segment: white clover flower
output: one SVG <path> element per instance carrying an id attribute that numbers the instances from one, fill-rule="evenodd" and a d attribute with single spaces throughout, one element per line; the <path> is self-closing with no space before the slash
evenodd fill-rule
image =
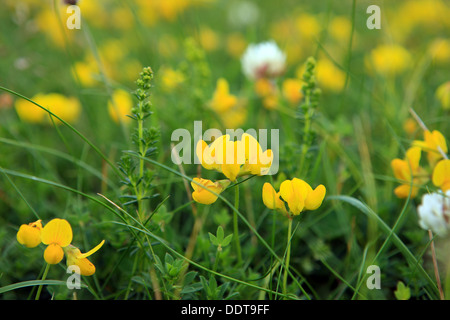
<path id="1" fill-rule="evenodd" d="M 437 193 L 425 194 L 422 199 L 422 204 L 418 208 L 419 222 L 419 226 L 424 229 L 432 231 L 440 236 L 444 235 L 449 231 L 450 227 L 450 189 L 445 195 L 442 193 Z"/>
<path id="2" fill-rule="evenodd" d="M 271 78 L 281 75 L 285 69 L 286 57 L 285 53 L 281 51 L 274 41 L 269 41 L 256 44 L 250 44 L 244 53 L 241 59 L 242 68 L 245 75 L 251 80 L 253 80 L 264 77 Z"/>

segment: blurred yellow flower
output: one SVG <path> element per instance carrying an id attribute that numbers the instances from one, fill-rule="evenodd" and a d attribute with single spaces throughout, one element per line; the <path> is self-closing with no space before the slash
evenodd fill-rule
<path id="1" fill-rule="evenodd" d="M 288 78 L 283 81 L 282 86 L 282 91 L 283 95 L 288 102 L 292 105 L 294 105 L 298 104 L 301 99 L 303 98 L 302 87 L 303 82 L 299 79 L 292 78 Z"/>
<path id="2" fill-rule="evenodd" d="M 74 30 L 69 30 L 66 26 L 61 24 L 61 21 L 66 21 L 68 16 L 65 10 L 65 7 L 61 6 L 60 10 L 58 12 L 58 17 L 52 9 L 48 9 L 48 6 L 43 6 L 36 16 L 36 24 L 40 31 L 41 31 L 47 35 L 54 45 L 60 48 L 64 48 L 67 41 L 71 41 L 75 32 L 68 32 Z M 91 2 L 89 1 L 82 1 L 85 2 Z"/>
<path id="3" fill-rule="evenodd" d="M 441 189 L 444 193 L 450 190 L 450 160 L 446 159 L 442 159 L 444 160 L 439 161 L 435 167 L 432 176 L 432 181 L 435 186 L 441 188 Z"/>
<path id="4" fill-rule="evenodd" d="M 438 38 L 432 42 L 429 48 L 429 51 L 432 58 L 435 63 L 440 64 L 448 64 L 450 61 L 450 39 L 448 39 Z"/>
<path id="5" fill-rule="evenodd" d="M 50 93 L 48 94 L 38 94 L 32 97 L 31 100 L 52 112 L 63 120 L 69 123 L 75 122 L 78 118 L 81 111 L 81 106 L 79 100 L 73 97 L 69 97 L 56 93 Z M 16 101 L 15 106 L 17 113 L 21 120 L 32 123 L 42 123 L 51 124 L 52 121 L 47 112 L 29 101 L 20 99 Z M 61 124 L 60 120 L 54 119 L 56 124 Z"/>
<path id="6" fill-rule="evenodd" d="M 117 123 L 127 123 L 132 119 L 127 115 L 131 115 L 131 111 L 133 106 L 133 101 L 131 95 L 127 91 L 120 89 L 116 89 L 113 93 L 111 98 L 108 102 L 108 110 L 109 114 L 113 120 Z"/>
<path id="7" fill-rule="evenodd" d="M 229 89 L 229 85 L 226 79 L 220 77 L 217 81 L 216 88 L 213 94 L 212 100 L 209 103 L 212 109 L 218 112 L 225 112 L 227 111 L 236 105 L 238 100 L 236 96 L 230 94 Z"/>
<path id="8" fill-rule="evenodd" d="M 395 188 L 394 193 L 399 198 L 407 198 L 411 191 L 411 198 L 414 198 L 417 194 L 418 190 L 418 186 L 424 181 L 426 174 L 425 170 L 419 166 L 421 155 L 421 147 L 412 147 L 406 151 L 406 155 L 404 160 L 395 158 L 391 162 L 391 166 L 393 170 L 395 177 L 400 180 L 401 185 Z"/>
<path id="9" fill-rule="evenodd" d="M 345 72 L 344 72 L 333 64 L 329 59 L 322 58 L 317 61 L 316 68 L 316 75 L 319 86 L 325 90 L 329 90 L 335 92 L 339 92 L 344 88 L 346 76 Z"/>
<path id="10" fill-rule="evenodd" d="M 269 110 L 273 110 L 278 107 L 279 99 L 279 91 L 277 87 L 273 81 L 267 78 L 259 78 L 255 81 L 254 88 L 255 92 L 258 97 L 262 98 L 262 102 L 264 107 Z"/>
<path id="11" fill-rule="evenodd" d="M 86 276 L 90 276 L 94 274 L 96 270 L 95 265 L 86 258 L 93 254 L 101 248 L 106 240 L 102 240 L 102 242 L 88 252 L 83 254 L 78 248 L 72 245 L 68 245 L 64 250 L 66 257 L 67 266 L 72 266 L 74 265 L 78 267 L 81 275 Z M 74 271 L 78 271 L 76 268 Z"/>
<path id="12" fill-rule="evenodd" d="M 99 73 L 98 69 L 96 65 L 92 63 L 84 61 L 79 61 L 74 64 L 73 69 L 72 68 L 74 78 L 78 80 L 82 86 L 86 87 L 90 87 L 94 86 L 99 83 L 98 79 Z"/>
<path id="13" fill-rule="evenodd" d="M 35 222 L 27 224 L 22 224 L 19 229 L 16 236 L 18 242 L 28 248 L 33 248 L 37 246 L 41 243 L 41 235 L 42 225 L 41 220 L 40 220 L 35 221 Z"/>
<path id="14" fill-rule="evenodd" d="M 296 18 L 296 22 L 297 30 L 300 35 L 300 39 L 304 39 L 307 41 L 311 41 L 319 38 L 319 34 L 321 31 L 321 25 L 316 16 L 306 13 L 302 13 L 301 15 Z"/>
<path id="15" fill-rule="evenodd" d="M 247 46 L 247 42 L 244 36 L 240 33 L 235 32 L 228 35 L 226 39 L 226 48 L 229 55 L 235 58 L 240 58 L 245 50 Z"/>
<path id="16" fill-rule="evenodd" d="M 387 76 L 394 76 L 399 74 L 403 72 L 409 68 L 412 64 L 412 60 L 411 53 L 401 46 L 396 44 L 388 45 L 380 45 L 372 50 L 365 60 L 367 68 L 371 71 Z"/>
<path id="17" fill-rule="evenodd" d="M 196 148 L 196 154 L 203 167 L 208 170 L 215 170 L 221 172 L 231 181 L 235 181 L 237 177 L 250 174 L 259 175 L 263 175 L 267 174 L 272 164 L 273 158 L 272 150 L 268 149 L 263 152 L 261 147 L 256 139 L 249 134 L 245 133 L 241 136 L 241 140 L 235 141 L 230 141 L 230 135 L 224 135 L 218 138 L 208 146 L 206 142 L 202 140 L 199 141 Z"/>
<path id="18" fill-rule="evenodd" d="M 444 110 L 445 109 L 450 109 L 450 81 L 447 81 L 438 87 L 436 91 L 436 96 L 439 100 Z"/>
<path id="19" fill-rule="evenodd" d="M 417 123 L 413 118 L 407 118 L 403 124 L 403 128 L 408 135 L 411 136 L 416 132 L 417 128 L 418 128 Z"/>
<path id="20" fill-rule="evenodd" d="M 432 132 L 425 130 L 424 133 L 424 141 L 418 140 L 413 141 L 413 146 L 420 147 L 423 151 L 427 152 L 427 157 L 430 167 L 433 168 L 437 162 L 443 157 L 442 152 L 446 154 L 448 151 L 448 149 L 445 138 L 442 133 L 436 130 Z"/>
<path id="21" fill-rule="evenodd" d="M 199 42 L 202 48 L 206 51 L 213 51 L 217 49 L 218 49 L 220 43 L 219 38 L 219 37 L 215 31 L 209 28 L 205 27 L 201 27 L 199 31 Z"/>
<path id="22" fill-rule="evenodd" d="M 352 27 L 352 25 L 351 21 L 347 18 L 343 16 L 337 16 L 332 18 L 329 24 L 329 32 L 330 34 L 333 38 L 334 39 L 339 42 L 347 42 L 350 38 L 351 31 Z"/>
<path id="23" fill-rule="evenodd" d="M 271 185 L 267 182 L 263 187 L 263 201 L 266 206 L 271 209 L 276 209 L 286 213 L 286 208 L 284 202 L 286 203 L 289 209 L 289 213 L 295 217 L 305 210 L 316 210 L 322 203 L 326 193 L 326 188 L 321 184 L 314 189 L 305 181 L 294 177 L 292 180 L 286 180 L 281 183 L 279 192 L 277 193 Z"/>
<path id="24" fill-rule="evenodd" d="M 164 67 L 160 69 L 159 75 L 161 83 L 161 88 L 166 91 L 170 92 L 178 87 L 185 81 L 185 77 L 183 73 L 179 70 L 175 70 L 169 67 Z"/>
<path id="25" fill-rule="evenodd" d="M 191 185 L 194 190 L 192 194 L 192 198 L 199 203 L 208 205 L 214 203 L 217 199 L 219 194 L 225 190 L 231 182 L 228 180 L 222 180 L 214 182 L 210 180 L 201 178 L 194 178 Z"/>
<path id="26" fill-rule="evenodd" d="M 56 264 L 60 262 L 64 257 L 64 253 L 63 248 L 68 246 L 71 243 L 73 235 L 71 226 L 67 220 L 61 219 L 56 218 L 47 223 L 41 232 L 41 240 L 47 247 L 44 252 L 44 257 L 45 261 L 49 264 Z"/>

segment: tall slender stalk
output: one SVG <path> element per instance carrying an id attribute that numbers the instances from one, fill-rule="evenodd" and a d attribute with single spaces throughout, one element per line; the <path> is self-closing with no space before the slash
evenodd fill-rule
<path id="1" fill-rule="evenodd" d="M 50 264 L 46 263 L 46 266 L 41 280 L 44 281 L 46 278 L 49 270 Z M 43 285 L 40 285 L 38 288 L 35 298 L 35 300 L 39 300 Z"/>
<path id="2" fill-rule="evenodd" d="M 238 259 L 238 263 L 241 264 L 242 262 L 242 257 L 240 243 L 239 238 L 238 221 L 238 217 L 236 212 L 239 208 L 239 185 L 238 183 L 235 187 L 235 201 L 234 205 L 236 209 L 237 210 L 233 212 L 233 217 L 234 235 L 233 239 L 234 238 L 237 255 Z"/>
<path id="3" fill-rule="evenodd" d="M 287 242 L 286 247 L 287 245 L 286 253 L 285 266 L 283 282 L 283 294 L 287 294 L 287 280 L 289 267 L 290 261 L 291 241 L 292 225 L 292 217 L 289 217 L 288 222 Z"/>

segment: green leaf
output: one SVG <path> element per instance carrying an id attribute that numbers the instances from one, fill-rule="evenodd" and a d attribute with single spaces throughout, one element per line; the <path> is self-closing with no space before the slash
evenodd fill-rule
<path id="1" fill-rule="evenodd" d="M 67 286 L 67 282 L 66 281 L 56 280 L 33 280 L 29 281 L 25 281 L 5 286 L 1 287 L 0 290 L 0 294 L 17 289 L 31 286 L 50 285 L 54 285 Z M 84 284 L 79 285 L 83 288 L 88 288 L 88 286 Z"/>
<path id="2" fill-rule="evenodd" d="M 224 232 L 222 227 L 220 225 L 217 229 L 217 234 L 216 232 L 218 242 L 219 242 L 221 245 L 224 238 Z"/>
<path id="3" fill-rule="evenodd" d="M 411 296 L 410 290 L 409 287 L 405 286 L 405 284 L 401 281 L 399 281 L 397 285 L 397 289 L 394 293 L 397 300 L 409 300 Z"/>
<path id="4" fill-rule="evenodd" d="M 211 233 L 209 233 L 209 237 L 212 244 L 216 246 L 219 246 L 220 244 L 216 236 L 215 236 Z"/>
<path id="5" fill-rule="evenodd" d="M 222 242 L 221 245 L 223 247 L 225 247 L 229 245 L 233 237 L 233 234 L 231 234 L 226 237 L 225 238 Z"/>

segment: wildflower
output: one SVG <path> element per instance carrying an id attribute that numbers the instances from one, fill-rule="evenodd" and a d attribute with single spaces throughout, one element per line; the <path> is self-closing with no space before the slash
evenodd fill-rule
<path id="1" fill-rule="evenodd" d="M 426 230 L 430 230 L 437 234 L 441 236 L 445 235 L 448 231 L 450 227 L 450 191 L 447 191 L 445 194 L 441 193 L 436 193 L 426 194 L 423 196 L 421 205 L 418 206 L 418 210 L 419 222 L 420 227 Z"/>
<path id="2" fill-rule="evenodd" d="M 55 93 L 50 93 L 48 94 L 38 94 L 32 97 L 31 100 L 43 107 L 48 109 L 51 112 L 68 123 L 72 123 L 77 120 L 81 111 L 81 106 L 79 100 L 73 97 L 67 97 L 61 94 Z M 33 103 L 26 100 L 18 100 L 15 105 L 15 107 L 19 117 L 24 121 L 32 123 L 53 123 L 47 112 Z M 61 122 L 55 119 L 55 124 L 61 124 Z"/>
<path id="3" fill-rule="evenodd" d="M 450 190 L 450 160 L 446 159 L 443 159 L 437 163 L 434 169 L 432 176 L 432 181 L 434 185 L 440 188 L 444 192 L 446 192 Z"/>
<path id="4" fill-rule="evenodd" d="M 191 184 L 194 190 L 192 197 L 195 201 L 199 203 L 208 205 L 214 203 L 217 199 L 219 194 L 230 184 L 230 180 L 222 180 L 215 182 L 207 179 L 199 178 L 194 178 Z"/>
<path id="5" fill-rule="evenodd" d="M 272 80 L 265 78 L 258 78 L 254 84 L 254 88 L 256 95 L 262 99 L 262 103 L 265 108 L 269 110 L 273 110 L 277 108 L 279 100 L 279 92 L 277 87 Z"/>
<path id="6" fill-rule="evenodd" d="M 413 141 L 413 145 L 421 148 L 427 152 L 427 158 L 431 168 L 435 167 L 434 166 L 443 156 L 442 152 L 447 154 L 448 150 L 445 138 L 439 131 L 435 130 L 431 132 L 428 130 L 424 130 L 424 141 Z"/>
<path id="7" fill-rule="evenodd" d="M 335 92 L 339 92 L 344 88 L 346 76 L 344 72 L 340 69 L 335 66 L 330 60 L 326 59 L 321 59 L 317 61 L 316 68 L 316 75 L 318 84 L 325 89 Z"/>
<path id="8" fill-rule="evenodd" d="M 227 36 L 226 41 L 226 49 L 229 55 L 235 58 L 237 58 L 241 56 L 245 50 L 247 43 L 244 36 L 240 33 L 235 32 L 237 33 L 232 33 Z"/>
<path id="9" fill-rule="evenodd" d="M 241 58 L 241 62 L 244 74 L 251 80 L 255 80 L 262 77 L 273 78 L 281 75 L 285 71 L 286 56 L 279 48 L 274 41 L 269 41 L 261 43 L 249 45 Z"/>
<path id="10" fill-rule="evenodd" d="M 302 81 L 298 79 L 287 79 L 283 81 L 282 86 L 282 91 L 283 95 L 286 99 L 291 105 L 295 105 L 299 103 L 299 101 L 303 98 L 303 94 L 301 90 L 302 88 Z"/>
<path id="11" fill-rule="evenodd" d="M 438 87 L 436 91 L 436 96 L 440 102 L 444 110 L 445 109 L 450 109 L 450 81 L 447 81 Z"/>
<path id="12" fill-rule="evenodd" d="M 44 258 L 47 263 L 51 264 L 55 264 L 59 263 L 62 259 L 64 255 L 63 248 L 68 246 L 71 243 L 73 235 L 71 226 L 67 220 L 61 219 L 56 218 L 47 223 L 41 232 L 41 241 L 46 245 L 48 245 L 44 252 Z"/>
<path id="13" fill-rule="evenodd" d="M 28 248 L 33 248 L 37 246 L 41 243 L 41 235 L 42 225 L 41 220 L 40 220 L 35 221 L 35 222 L 27 224 L 22 224 L 19 229 L 16 236 L 18 242 Z"/>
<path id="14" fill-rule="evenodd" d="M 395 195 L 399 198 L 407 198 L 410 192 L 413 199 L 417 195 L 418 189 L 417 184 L 420 184 L 424 179 L 420 176 L 425 175 L 424 169 L 419 166 L 421 155 L 421 147 L 412 147 L 407 150 L 405 159 L 395 159 L 391 161 L 391 166 L 394 172 L 394 176 L 398 179 L 403 183 L 394 190 Z"/>
<path id="15" fill-rule="evenodd" d="M 377 73 L 387 76 L 393 76 L 401 73 L 405 71 L 410 65 L 412 61 L 411 54 L 404 48 L 398 45 L 380 45 L 371 51 L 369 55 L 366 60 L 367 67 Z"/>
<path id="16" fill-rule="evenodd" d="M 210 106 L 217 112 L 225 112 L 232 108 L 232 107 L 236 105 L 237 101 L 237 97 L 229 93 L 229 85 L 225 78 L 219 78 L 217 82 L 216 88 L 211 101 L 210 102 Z"/>
<path id="17" fill-rule="evenodd" d="M 102 242 L 88 252 L 83 254 L 78 248 L 72 245 L 69 245 L 63 249 L 66 255 L 67 266 L 71 266 L 74 265 L 78 267 L 81 275 L 90 276 L 94 274 L 96 269 L 93 263 L 86 258 L 90 256 L 100 249 L 104 245 L 105 239 Z"/>
<path id="18" fill-rule="evenodd" d="M 99 72 L 97 67 L 94 63 L 82 61 L 79 61 L 74 64 L 72 71 L 73 77 L 79 81 L 84 87 L 90 87 L 94 86 L 99 83 L 97 79 Z"/>
<path id="19" fill-rule="evenodd" d="M 299 215 L 302 211 L 309 210 L 314 210 L 320 207 L 326 194 L 326 188 L 321 184 L 314 189 L 305 181 L 294 177 L 292 180 L 286 180 L 281 183 L 279 192 L 277 193 L 271 185 L 267 182 L 263 187 L 263 201 L 266 206 L 271 209 L 276 209 L 286 213 L 285 203 L 287 204 L 290 214 L 294 216 Z"/>
<path id="20" fill-rule="evenodd" d="M 167 67 L 165 67 L 160 70 L 161 84 L 161 85 L 164 90 L 169 92 L 173 90 L 183 83 L 185 80 L 184 74 L 180 71 Z"/>
<path id="21" fill-rule="evenodd" d="M 268 173 L 273 160 L 273 155 L 272 150 L 268 149 L 263 152 L 261 147 L 256 139 L 249 134 L 244 133 L 239 141 L 230 141 L 230 135 L 224 135 L 218 138 L 208 146 L 206 142 L 202 140 L 198 142 L 196 150 L 197 157 L 199 158 L 203 167 L 208 170 L 216 170 L 223 173 L 229 179 L 234 182 L 238 176 L 250 174 L 260 175 L 264 175 Z"/>
<path id="22" fill-rule="evenodd" d="M 218 49 L 220 43 L 219 39 L 220 39 L 216 32 L 211 29 L 206 27 L 202 27 L 199 31 L 199 42 L 201 46 L 205 51 L 209 52 Z"/>
<path id="23" fill-rule="evenodd" d="M 337 41 L 348 41 L 349 38 L 351 34 L 352 25 L 350 20 L 347 18 L 343 16 L 338 16 L 333 18 L 330 22 L 329 29 L 329 31 L 332 37 Z"/>
<path id="24" fill-rule="evenodd" d="M 132 120 L 128 116 L 131 112 L 133 106 L 133 102 L 130 94 L 124 90 L 118 89 L 113 92 L 112 99 L 108 103 L 108 110 L 109 114 L 114 121 L 118 123 L 122 122 L 126 123 Z"/>
<path id="25" fill-rule="evenodd" d="M 412 118 L 408 118 L 404 121 L 403 126 L 403 128 L 408 135 L 411 136 L 416 132 L 417 128 L 417 122 Z"/>

